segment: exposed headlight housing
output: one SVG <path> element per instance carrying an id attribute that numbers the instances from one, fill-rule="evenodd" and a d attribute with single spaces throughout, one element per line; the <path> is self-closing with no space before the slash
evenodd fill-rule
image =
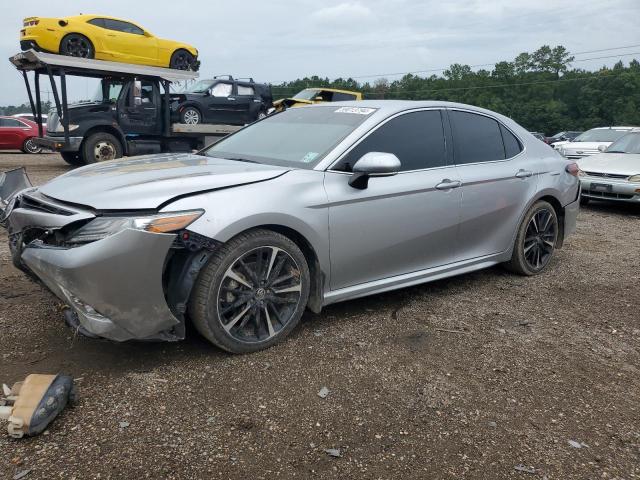
<path id="1" fill-rule="evenodd" d="M 67 243 L 74 244 L 81 244 L 88 243 L 100 240 L 117 233 L 127 228 L 141 230 L 154 233 L 169 233 L 182 230 L 192 223 L 205 212 L 202 210 L 191 210 L 193 211 L 174 212 L 164 213 L 155 215 L 135 217 L 98 217 L 92 220 L 74 232 L 68 240 L 67 238 Z"/>
<path id="2" fill-rule="evenodd" d="M 636 175 L 634 175 L 628 178 L 628 181 L 632 182 L 636 182 L 640 183 L 640 174 Z"/>

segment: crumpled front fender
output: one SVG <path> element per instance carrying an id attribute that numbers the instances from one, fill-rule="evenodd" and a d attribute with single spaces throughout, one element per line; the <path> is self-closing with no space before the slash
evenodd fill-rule
<path id="1" fill-rule="evenodd" d="M 0 174 L 0 224 L 2 224 L 10 212 L 10 205 L 13 201 L 17 193 L 27 188 L 33 187 L 26 173 L 25 169 L 23 167 L 1 173 Z"/>
<path id="2" fill-rule="evenodd" d="M 22 261 L 33 272 L 61 299 L 75 310 L 83 327 L 88 331 L 96 335 L 118 341 L 149 338 L 180 323 L 170 310 L 165 299 L 162 284 L 164 262 L 176 234 L 161 234 L 132 229 L 126 229 L 118 233 L 98 241 L 70 249 L 47 246 L 36 243 L 29 244 L 22 253 Z"/>

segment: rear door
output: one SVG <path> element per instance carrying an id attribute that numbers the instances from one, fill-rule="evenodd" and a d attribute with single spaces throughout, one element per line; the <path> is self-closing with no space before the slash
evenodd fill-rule
<path id="1" fill-rule="evenodd" d="M 236 93 L 235 98 L 237 99 L 233 103 L 237 112 L 238 122 L 245 123 L 249 123 L 253 121 L 257 118 L 257 112 L 259 111 L 261 102 L 256 95 L 255 89 L 252 85 L 236 82 Z"/>
<path id="2" fill-rule="evenodd" d="M 454 261 L 461 195 L 455 167 L 450 165 L 447 144 L 440 110 L 421 110 L 401 114 L 384 122 L 352 148 L 336 166 L 326 172 L 325 185 L 329 202 L 329 221 L 331 260 L 331 290 L 339 289 L 443 265 Z M 372 151 L 394 153 L 402 163 L 401 172 L 394 176 L 369 179 L 368 188 L 361 190 L 349 187 L 349 173 L 355 162 L 365 154 Z"/>
<path id="3" fill-rule="evenodd" d="M 537 186 L 538 172 L 535 160 L 530 159 L 523 150 L 523 145 L 509 129 L 492 117 L 475 112 L 453 109 L 449 109 L 448 114 L 452 129 L 453 139 L 454 161 L 463 184 L 459 244 L 459 254 L 462 259 L 470 259 L 503 252 L 511 246 L 521 216 L 527 203 L 534 196 Z"/>

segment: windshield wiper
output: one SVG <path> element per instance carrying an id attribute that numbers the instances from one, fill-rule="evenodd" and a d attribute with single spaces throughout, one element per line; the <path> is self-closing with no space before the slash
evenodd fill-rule
<path id="1" fill-rule="evenodd" d="M 259 162 L 252 160 L 244 158 L 238 157 L 233 157 L 221 156 L 217 158 L 220 158 L 233 161 L 239 161 L 249 163 L 259 163 Z"/>

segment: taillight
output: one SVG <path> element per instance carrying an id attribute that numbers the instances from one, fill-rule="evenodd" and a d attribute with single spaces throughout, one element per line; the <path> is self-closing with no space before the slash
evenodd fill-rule
<path id="1" fill-rule="evenodd" d="M 577 163 L 574 162 L 569 164 L 566 167 L 566 171 L 573 176 L 577 177 L 582 175 L 582 172 L 578 166 Z"/>
<path id="2" fill-rule="evenodd" d="M 39 24 L 39 20 L 29 19 L 25 19 L 23 22 L 23 26 L 26 27 L 31 26 L 35 26 Z"/>

